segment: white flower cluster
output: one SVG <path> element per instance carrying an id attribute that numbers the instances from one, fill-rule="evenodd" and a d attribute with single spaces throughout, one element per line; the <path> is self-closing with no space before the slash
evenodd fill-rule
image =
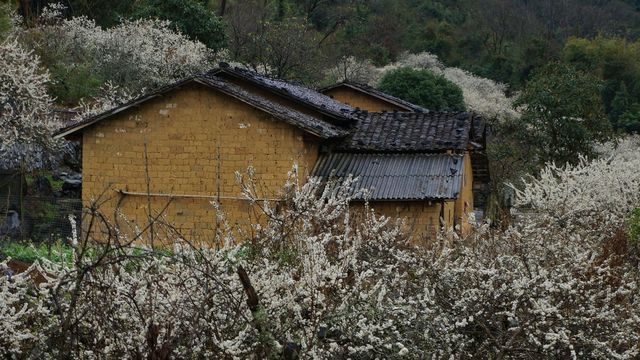
<path id="1" fill-rule="evenodd" d="M 526 185 L 521 189 L 516 191 L 518 206 L 522 208 L 528 207 L 535 212 L 544 212 L 552 215 L 559 219 L 573 219 L 592 221 L 596 218 L 600 221 L 604 221 L 603 227 L 608 228 L 619 226 L 624 222 L 626 215 L 640 204 L 640 150 L 640 137 L 628 137 L 618 144 L 608 143 L 597 149 L 601 154 L 600 158 L 593 161 L 582 158 L 578 164 L 561 167 L 551 163 L 542 170 L 537 178 L 524 179 Z"/>
<path id="2" fill-rule="evenodd" d="M 203 44 L 189 39 L 172 28 L 170 22 L 157 20 L 126 21 L 112 28 L 104 29 L 96 25 L 94 21 L 84 17 L 77 17 L 57 22 L 52 25 L 46 25 L 40 30 L 49 35 L 56 35 L 59 47 L 77 52 L 81 51 L 94 62 L 95 70 L 98 74 L 104 75 L 106 79 L 126 87 L 133 91 L 139 91 L 145 88 L 155 87 L 176 81 L 188 75 L 207 70 L 212 67 L 213 53 Z"/>
<path id="3" fill-rule="evenodd" d="M 15 38 L 9 38 L 0 44 L 0 100 L 0 164 L 0 168 L 11 169 L 22 166 L 29 168 L 42 166 L 49 160 L 57 145 L 55 141 L 51 140 L 51 134 L 59 124 L 51 113 L 52 100 L 47 93 L 47 84 L 49 80 L 49 73 L 41 69 L 38 57 L 21 46 Z"/>
<path id="4" fill-rule="evenodd" d="M 542 171 L 540 177 L 528 180 L 516 194 L 521 213 L 506 231 L 484 230 L 480 229 L 460 246 L 445 249 L 426 278 L 431 291 L 428 301 L 437 314 L 435 321 L 440 327 L 430 334 L 448 350 L 444 354 L 463 354 L 481 357 L 529 358 L 534 353 L 536 357 L 633 359 L 640 356 L 640 315 L 638 245 L 629 241 L 625 231 L 625 221 L 630 211 L 640 206 L 640 174 L 634 170 L 640 168 L 639 143 L 638 138 L 629 138 L 607 153 L 604 158 L 563 168 L 550 165 Z"/>
<path id="5" fill-rule="evenodd" d="M 628 169 L 640 168 L 636 139 L 630 139 L 608 153 L 607 158 L 569 168 L 550 167 L 538 180 L 528 182 L 518 193 L 520 204 L 529 206 L 510 227 L 502 231 L 483 225 L 466 238 L 445 238 L 430 250 L 408 247 L 398 229 L 368 210 L 358 213 L 349 208 L 348 185 L 323 185 L 313 180 L 301 187 L 293 176 L 284 189 L 281 201 L 266 202 L 257 193 L 253 174 L 238 177 L 248 201 L 260 208 L 267 219 L 243 237 L 226 223 L 218 235 L 219 250 L 194 248 L 187 243 L 178 243 L 172 252 L 150 252 L 123 245 L 127 239 L 115 238 L 86 250 L 86 239 L 76 239 L 77 262 L 71 268 L 43 262 L 43 272 L 51 279 L 37 287 L 23 275 L 0 278 L 0 324 L 13 330 L 0 341 L 0 354 L 8 357 L 55 358 L 71 354 L 82 358 L 171 357 L 180 358 L 525 358 L 607 358 L 630 359 L 640 357 L 640 323 L 639 274 L 637 252 L 621 230 L 628 210 L 640 205 L 637 197 L 639 176 Z M 615 185 L 624 178 L 628 185 Z"/>
<path id="6" fill-rule="evenodd" d="M 9 313 L 4 320 L 16 331 L 0 349 L 1 355 L 41 358 L 55 358 L 72 353 L 84 358 L 154 356 L 164 353 L 179 358 L 261 358 L 292 352 L 306 358 L 393 356 L 419 351 L 417 345 L 405 344 L 404 333 L 412 324 L 392 319 L 409 318 L 410 308 L 400 294 L 392 290 L 409 286 L 419 292 L 405 272 L 421 267 L 412 251 L 400 245 L 398 229 L 386 226 L 387 220 L 366 212 L 357 220 L 350 217 L 346 187 L 325 187 L 316 182 L 311 182 L 299 188 L 291 184 L 286 190 L 285 209 L 281 211 L 283 203 L 261 203 L 270 220 L 264 226 L 255 226 L 256 238 L 241 244 L 232 243 L 229 234 L 221 234 L 220 249 L 192 248 L 186 243 L 175 246 L 173 254 L 152 253 L 132 247 L 114 247 L 126 239 L 112 239 L 108 245 L 92 247 L 91 256 L 83 255 L 83 240 L 76 239 L 78 261 L 71 268 L 43 262 L 44 273 L 55 274 L 50 282 L 33 286 L 26 276 L 16 275 L 0 279 Z M 256 307 L 251 307 L 237 273 L 241 267 L 245 270 L 257 295 Z M 15 299 L 16 288 L 30 296 Z"/>
<path id="7" fill-rule="evenodd" d="M 49 66 L 69 72 L 76 70 L 87 77 L 87 82 L 109 83 L 125 90 L 133 95 L 177 81 L 192 74 L 209 70 L 214 66 L 216 59 L 225 56 L 224 52 L 217 54 L 198 41 L 194 41 L 179 32 L 170 22 L 154 19 L 130 21 L 126 20 L 113 27 L 103 28 L 87 17 L 75 17 L 68 19 L 61 17 L 65 7 L 60 4 L 49 4 L 32 27 L 17 27 L 16 34 L 24 43 L 46 55 Z"/>

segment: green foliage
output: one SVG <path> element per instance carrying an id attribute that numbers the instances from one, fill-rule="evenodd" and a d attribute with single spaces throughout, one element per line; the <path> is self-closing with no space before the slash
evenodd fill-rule
<path id="1" fill-rule="evenodd" d="M 104 79 L 95 71 L 95 66 L 88 61 L 71 64 L 65 64 L 62 62 L 54 62 L 49 68 L 52 79 L 54 79 L 50 86 L 51 94 L 56 97 L 58 103 L 71 104 L 77 104 L 82 98 L 87 99 L 98 95 L 101 87 L 104 83 Z"/>
<path id="2" fill-rule="evenodd" d="M 571 38 L 567 41 L 563 50 L 563 60 L 583 71 L 588 72 L 602 80 L 604 84 L 601 93 L 605 108 L 614 127 L 620 130 L 630 132 L 636 128 L 633 120 L 640 97 L 640 41 L 631 42 L 622 38 L 611 38 L 599 36 L 593 39 Z M 619 120 L 626 113 L 624 123 Z"/>
<path id="3" fill-rule="evenodd" d="M 18 260 L 26 262 L 33 262 L 39 259 L 46 259 L 50 261 L 59 263 L 63 262 L 69 264 L 73 262 L 73 249 L 69 246 L 61 241 L 57 241 L 52 244 L 24 242 L 10 242 L 5 244 L 0 247 L 0 252 L 5 256 Z"/>
<path id="4" fill-rule="evenodd" d="M 11 17 L 12 5 L 11 7 L 12 1 L 8 0 L 0 0 L 0 41 L 3 40 L 6 34 L 10 30 L 12 26 Z"/>
<path id="5" fill-rule="evenodd" d="M 53 175 L 49 174 L 48 173 L 45 177 L 50 185 L 53 191 L 59 191 L 61 190 L 64 183 L 64 181 L 62 180 L 58 180 L 54 179 Z"/>
<path id="6" fill-rule="evenodd" d="M 464 104 L 462 90 L 457 86 L 448 80 L 427 70 L 416 70 L 409 68 L 402 68 L 388 72 L 380 81 L 378 87 L 380 90 L 402 99 L 432 110 L 464 110 Z"/>
<path id="7" fill-rule="evenodd" d="M 637 209 L 633 210 L 628 219 L 628 234 L 631 241 L 636 244 L 640 243 L 640 208 L 635 208 Z"/>
<path id="8" fill-rule="evenodd" d="M 21 40 L 38 55 L 43 65 L 49 72 L 51 80 L 48 85 L 49 93 L 55 98 L 57 103 L 67 106 L 74 106 L 83 98 L 87 99 L 97 95 L 100 88 L 104 82 L 103 75 L 96 71 L 99 60 L 87 50 L 76 46 L 65 39 L 64 35 L 54 28 L 50 27 L 43 31 L 34 30 L 25 32 L 21 35 Z"/>
<path id="9" fill-rule="evenodd" d="M 126 15 L 131 13 L 132 9 L 137 1 L 125 0 L 67 0 L 62 2 L 68 7 L 68 14 L 71 16 L 86 16 L 96 21 L 96 23 L 104 27 L 110 27 L 118 24 Z"/>
<path id="10" fill-rule="evenodd" d="M 622 130 L 628 133 L 640 133 L 640 104 L 634 103 L 631 107 L 624 112 L 619 118 L 617 122 L 617 127 Z"/>
<path id="11" fill-rule="evenodd" d="M 516 102 L 516 106 L 523 106 L 522 122 L 528 126 L 522 136 L 523 140 L 533 145 L 537 149 L 539 158 L 542 163 L 552 161 L 560 163 L 575 163 L 578 159 L 578 154 L 593 156 L 593 143 L 606 140 L 611 134 L 611 125 L 604 113 L 600 95 L 601 83 L 597 78 L 576 69 L 572 66 L 560 63 L 551 63 L 537 71 Z"/>
<path id="12" fill-rule="evenodd" d="M 193 40 L 197 40 L 203 43 L 211 49 L 216 50 L 223 49 L 226 45 L 226 37 L 224 24 L 220 18 L 200 2 L 192 0 L 144 0 L 138 6 L 134 13 L 133 18 L 157 18 L 171 21 L 174 26 Z"/>

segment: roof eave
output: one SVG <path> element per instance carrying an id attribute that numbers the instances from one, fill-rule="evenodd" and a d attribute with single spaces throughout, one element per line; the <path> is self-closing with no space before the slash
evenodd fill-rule
<path id="1" fill-rule="evenodd" d="M 353 198 L 352 201 L 357 202 L 420 202 L 429 201 L 433 202 L 442 201 L 453 201 L 457 200 L 460 196 L 456 197 L 436 197 L 414 198 L 384 198 L 374 199 L 370 198 L 366 199 L 360 198 Z"/>
<path id="2" fill-rule="evenodd" d="M 266 107 L 253 103 L 245 98 L 223 88 L 214 86 L 206 81 L 208 80 L 197 77 L 193 79 L 194 81 L 203 85 L 216 88 L 217 90 L 242 102 L 248 105 L 259 109 L 274 117 L 286 122 L 289 124 L 320 138 L 325 139 L 340 138 L 345 136 L 349 133 L 345 131 L 342 133 L 338 132 L 334 135 L 329 134 L 318 131 L 312 127 L 304 126 L 304 124 L 294 121 L 273 111 Z"/>
<path id="3" fill-rule="evenodd" d="M 320 89 L 318 91 L 323 93 L 339 87 L 344 86 L 366 94 L 393 105 L 399 107 L 408 112 L 418 112 L 422 113 L 430 111 L 429 110 L 417 105 L 409 103 L 410 102 L 403 103 L 396 101 L 392 95 L 386 94 L 388 96 L 382 96 L 376 93 L 369 91 L 361 85 L 347 81 L 343 81 Z"/>
<path id="4" fill-rule="evenodd" d="M 178 88 L 188 83 L 193 82 L 215 89 L 244 103 L 267 113 L 274 117 L 313 135 L 322 139 L 329 139 L 340 138 L 348 135 L 348 131 L 340 131 L 336 129 L 335 133 L 322 131 L 295 121 L 266 107 L 246 99 L 246 98 L 224 88 L 211 83 L 197 75 L 187 78 L 175 83 L 161 88 L 149 94 L 137 98 L 127 103 L 115 108 L 93 116 L 74 124 L 61 129 L 53 134 L 54 139 L 68 138 L 68 136 L 75 135 L 82 130 L 95 124 L 112 116 L 137 106 L 151 99 L 161 96 L 167 92 Z"/>

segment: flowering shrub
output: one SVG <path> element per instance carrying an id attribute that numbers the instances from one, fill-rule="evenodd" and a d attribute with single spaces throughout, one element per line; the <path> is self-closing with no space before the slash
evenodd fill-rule
<path id="1" fill-rule="evenodd" d="M 91 56 L 96 62 L 97 70 L 108 79 L 133 90 L 161 85 L 176 81 L 190 74 L 207 70 L 211 67 L 211 53 L 203 44 L 189 40 L 183 35 L 172 30 L 167 21 L 151 20 L 126 21 L 114 28 L 102 29 L 91 20 L 84 18 L 73 18 L 61 22 L 58 28 L 64 36 L 64 40 L 69 42 L 69 46 L 83 48 L 89 51 Z"/>
<path id="2" fill-rule="evenodd" d="M 517 192 L 518 206 L 523 207 L 530 207 L 533 211 L 542 212 L 563 221 L 578 221 L 581 225 L 585 222 L 592 224 L 596 221 L 602 222 L 603 228 L 617 229 L 624 222 L 625 218 L 640 202 L 640 175 L 636 169 L 640 166 L 640 139 L 631 136 L 614 147 L 610 144 L 598 148 L 601 154 L 600 158 L 590 162 L 583 157 L 578 164 L 560 167 L 552 163 L 542 169 L 538 177 L 526 179 L 526 185 Z"/>
<path id="3" fill-rule="evenodd" d="M 412 328 L 410 323 L 395 323 L 389 319 L 407 316 L 408 305 L 391 289 L 410 286 L 404 273 L 412 273 L 416 257 L 398 241 L 399 231 L 386 225 L 387 220 L 365 212 L 359 226 L 354 226 L 349 210 L 346 187 L 321 187 L 316 181 L 298 188 L 290 184 L 284 199 L 286 210 L 278 210 L 283 204 L 261 203 L 261 208 L 271 220 L 264 226 L 256 226 L 256 238 L 244 244 L 235 243 L 229 233 L 220 233 L 219 250 L 192 248 L 188 243 L 178 242 L 171 256 L 136 250 L 130 240 L 112 238 L 108 244 L 95 245 L 87 257 L 86 239 L 77 239 L 77 260 L 71 268 L 43 262 L 44 271 L 55 275 L 55 280 L 39 286 L 37 296 L 28 300 L 50 311 L 38 313 L 47 317 L 49 326 L 39 330 L 39 337 L 15 337 L 10 352 L 17 355 L 19 351 L 55 358 L 71 353 L 88 358 L 95 356 L 120 357 L 150 356 L 188 358 L 198 357 L 257 358 L 286 354 L 312 358 L 336 356 L 369 357 L 374 353 L 389 356 L 419 350 L 419 344 L 403 344 L 403 329 Z M 254 194 L 246 187 L 247 198 L 252 201 Z M 19 285 L 26 287 L 27 280 L 21 279 Z M 28 318 L 17 316 L 19 322 Z M 26 322 L 15 327 L 29 326 Z M 421 287 L 411 286 L 416 292 Z"/>
<path id="4" fill-rule="evenodd" d="M 504 232 L 481 224 L 472 235 L 461 239 L 449 234 L 428 249 L 409 247 L 397 228 L 368 210 L 358 214 L 349 208 L 348 184 L 323 186 L 313 180 L 301 187 L 294 178 L 284 187 L 281 202 L 259 200 L 252 174 L 239 178 L 247 200 L 259 208 L 267 220 L 254 227 L 251 234 L 234 231 L 224 220 L 216 239 L 219 249 L 196 248 L 178 238 L 172 252 L 152 252 L 133 247 L 134 240 L 115 235 L 106 242 L 90 245 L 89 237 L 71 239 L 76 249 L 76 260 L 71 267 L 42 261 L 41 268 L 51 281 L 33 287 L 25 274 L 0 279 L 0 322 L 14 331 L 0 343 L 0 353 L 16 357 L 55 358 L 66 356 L 89 358 L 271 358 L 610 358 L 631 359 L 640 356 L 640 300 L 638 296 L 638 262 L 622 227 L 630 209 L 638 206 L 637 183 L 640 175 L 628 170 L 640 167 L 634 138 L 609 151 L 605 159 L 566 168 L 550 167 L 540 178 L 528 180 L 517 193 L 520 215 Z M 590 190 L 589 186 L 599 187 L 602 194 Z M 625 179 L 628 186 L 616 186 Z"/>
<path id="5" fill-rule="evenodd" d="M 50 114 L 52 99 L 47 93 L 47 85 L 49 81 L 49 73 L 40 67 L 39 58 L 19 44 L 15 38 L 9 38 L 0 44 L 0 110 L 0 164 L 0 168 L 15 168 L 20 166 L 31 167 L 40 167 L 47 163 L 52 157 L 59 145 L 56 141 L 52 140 L 50 135 L 58 124 L 54 116 Z"/>

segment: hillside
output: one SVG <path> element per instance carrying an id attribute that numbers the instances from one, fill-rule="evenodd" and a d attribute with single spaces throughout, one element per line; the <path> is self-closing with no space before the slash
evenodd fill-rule
<path id="1" fill-rule="evenodd" d="M 205 21 L 194 23 L 198 11 L 203 11 L 205 16 L 221 17 L 226 26 L 226 37 L 230 52 L 235 59 L 255 64 L 266 60 L 259 58 L 264 52 L 246 45 L 268 46 L 282 38 L 307 43 L 297 51 L 307 51 L 320 56 L 319 61 L 329 66 L 343 55 L 371 60 L 378 67 L 395 61 L 402 52 L 418 53 L 425 51 L 438 55 L 447 65 L 464 68 L 482 76 L 519 87 L 534 68 L 552 59 L 559 59 L 566 42 L 570 37 L 592 38 L 596 36 L 618 37 L 633 41 L 640 35 L 640 5 L 636 0 L 590 1 L 570 0 L 566 1 L 496 0 L 330 0 L 175 0 L 160 2 L 151 0 L 139 1 L 67 0 L 61 2 L 68 7 L 68 16 L 86 15 L 102 26 L 114 26 L 120 19 L 149 15 L 172 20 L 185 32 L 212 47 L 224 45 L 222 37 L 212 35 Z M 21 11 L 28 16 L 34 16 L 47 4 L 55 1 L 22 1 Z M 292 64 L 291 69 L 278 75 L 299 76 L 309 75 L 303 64 Z M 293 31 L 304 29 L 304 37 L 291 37 Z M 171 11 L 188 7 L 189 11 Z M 265 44 L 257 44 L 255 40 L 261 40 Z M 166 3 L 161 8 L 156 3 Z"/>

